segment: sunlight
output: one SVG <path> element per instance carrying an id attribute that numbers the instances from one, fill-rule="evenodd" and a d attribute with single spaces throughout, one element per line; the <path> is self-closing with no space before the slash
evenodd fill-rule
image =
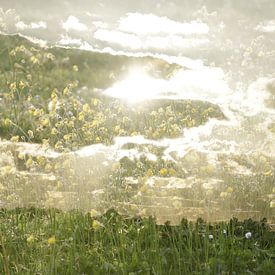
<path id="1" fill-rule="evenodd" d="M 124 99 L 131 103 L 142 101 L 147 99 L 151 99 L 157 96 L 161 90 L 160 88 L 165 84 L 165 80 L 153 78 L 146 74 L 143 70 L 139 69 L 133 69 L 129 74 L 127 78 L 115 84 L 104 92 L 107 95 L 112 97 Z"/>

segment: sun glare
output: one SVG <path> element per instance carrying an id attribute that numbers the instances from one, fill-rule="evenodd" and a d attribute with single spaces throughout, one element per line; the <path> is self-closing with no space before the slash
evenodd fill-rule
<path id="1" fill-rule="evenodd" d="M 115 84 L 110 88 L 105 91 L 105 94 L 112 97 L 124 99 L 130 103 L 133 103 L 149 99 L 156 97 L 159 92 L 164 80 L 151 77 L 147 73 L 140 69 L 133 69 L 129 74 L 127 78 Z"/>

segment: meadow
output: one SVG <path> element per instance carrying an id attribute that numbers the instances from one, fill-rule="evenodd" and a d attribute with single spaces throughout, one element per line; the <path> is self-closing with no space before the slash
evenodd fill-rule
<path id="1" fill-rule="evenodd" d="M 147 150 L 157 158 L 153 161 L 142 155 L 134 160 L 125 157 L 109 165 L 106 171 L 96 171 L 98 159 L 93 162 L 81 157 L 74 159 L 71 154 L 84 146 L 99 144 L 111 146 L 116 137 L 139 136 L 154 140 L 179 137 L 184 129 L 202 125 L 212 118 L 219 120 L 227 119 L 218 106 L 208 102 L 191 100 L 154 100 L 140 105 L 130 106 L 124 101 L 105 96 L 100 92 L 123 78 L 131 67 L 140 66 L 148 75 L 169 79 L 179 68 L 156 58 L 146 57 L 138 58 L 60 48 L 42 48 L 21 37 L 0 35 L 0 44 L 0 245 L 0 274 L 216 274 L 271 274 L 274 269 L 275 245 L 275 236 L 271 226 L 274 222 L 275 199 L 274 176 L 275 166 L 274 159 L 255 154 L 252 159 L 245 155 L 232 156 L 230 161 L 253 170 L 253 175 L 233 176 L 233 169 L 227 165 L 227 159 L 221 155 L 220 162 L 224 164 L 224 169 L 208 164 L 204 155 L 197 152 L 190 152 L 176 163 L 161 157 L 165 148 L 129 143 L 122 149 Z M 225 181 L 214 183 L 217 188 L 205 187 L 204 181 L 193 181 L 192 174 L 211 183 L 211 178 L 214 174 Z M 27 153 L 23 150 L 24 144 L 38 147 Z M 181 189 L 166 188 L 172 182 L 182 185 Z M 187 179 L 192 182 L 186 187 L 180 179 Z M 59 155 L 55 158 L 50 155 L 52 149 Z M 156 185 L 150 185 L 150 180 L 154 181 Z M 242 220 L 248 216 L 254 219 Z M 188 221 L 181 218 L 188 216 Z M 108 210 L 113 207 L 117 210 Z"/>

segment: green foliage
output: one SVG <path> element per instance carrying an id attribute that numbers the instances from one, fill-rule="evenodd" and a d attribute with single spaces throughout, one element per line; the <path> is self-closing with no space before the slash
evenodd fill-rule
<path id="1" fill-rule="evenodd" d="M 172 226 L 168 223 L 161 225 L 156 224 L 154 218 L 130 218 L 119 215 L 111 209 L 102 216 L 95 217 L 75 211 L 65 213 L 54 209 L 46 210 L 32 208 L 26 209 L 4 210 L 0 212 L 1 247 L 0 256 L 0 274 L 40 274 L 168 274 L 243 274 L 248 272 L 254 274 L 272 274 L 274 267 L 272 260 L 274 254 L 275 236 L 264 220 L 259 222 L 231 220 L 228 224 L 222 223 L 212 225 L 206 224 L 200 220 L 193 224 L 183 220 L 179 226 Z M 249 231 L 252 235 L 251 239 L 246 239 L 244 234 Z M 208 236 L 213 235 L 213 240 Z"/>

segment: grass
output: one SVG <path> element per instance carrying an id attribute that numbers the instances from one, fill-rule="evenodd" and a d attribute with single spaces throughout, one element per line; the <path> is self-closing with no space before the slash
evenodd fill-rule
<path id="1" fill-rule="evenodd" d="M 0 259 L 0 274 L 189 274 L 273 274 L 274 269 L 275 245 L 275 235 L 269 228 L 265 220 L 258 222 L 246 219 L 243 223 L 234 218 L 227 223 L 207 224 L 200 219 L 195 223 L 189 223 L 185 219 L 177 226 L 171 226 L 167 223 L 163 225 L 158 225 L 153 218 L 131 218 L 117 214 L 113 209 L 98 217 L 92 217 L 89 213 L 85 214 L 77 211 L 63 212 L 53 209 L 46 210 L 34 208 L 26 209 L 19 208 L 12 210 L 1 210 L 0 215 L 1 242 Z M 251 238 L 245 234 L 251 232 Z"/>

